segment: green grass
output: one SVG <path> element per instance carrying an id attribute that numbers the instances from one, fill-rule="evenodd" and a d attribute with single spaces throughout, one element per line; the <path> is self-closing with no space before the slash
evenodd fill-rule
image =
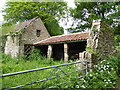
<path id="1" fill-rule="evenodd" d="M 20 57 L 21 58 L 17 59 L 12 58 L 8 55 L 2 54 L 3 59 L 2 60 L 2 68 L 3 74 L 11 73 L 16 72 L 27 70 L 29 70 L 39 68 L 51 66 L 56 65 L 62 64 L 64 63 L 62 59 L 62 61 L 58 61 L 51 59 L 46 59 L 45 57 L 41 57 L 40 55 L 39 60 L 37 57 L 35 61 L 34 58 L 30 57 L 32 58 L 30 60 L 26 60 Z M 8 88 L 17 86 L 22 85 L 33 82 L 41 80 L 46 79 L 54 68 L 49 69 L 40 71 L 38 71 L 22 74 L 6 77 L 2 78 L 3 81 L 2 84 L 3 87 L 1 88 Z M 55 84 L 60 83 L 68 81 L 70 83 L 71 78 L 73 78 L 78 77 L 78 73 L 74 73 L 72 74 L 67 74 L 70 76 L 65 75 L 64 77 L 57 78 L 46 81 L 46 82 L 43 86 L 42 88 L 48 88 L 46 87 L 57 85 Z M 75 71 L 75 65 L 72 65 L 68 66 L 64 66 L 59 68 L 64 71 L 66 73 L 73 71 Z M 29 85 L 22 88 L 40 88 L 40 85 L 43 83 L 35 83 L 37 84 Z M 59 70 L 55 70 L 50 77 L 52 77 L 58 75 L 65 74 Z M 57 86 L 63 88 L 64 88 L 68 86 L 69 85 L 63 84 L 65 85 Z M 33 55 L 34 57 L 34 54 Z"/>
<path id="2" fill-rule="evenodd" d="M 118 76 L 120 76 L 120 65 L 119 67 L 120 59 L 120 53 L 119 53 L 114 56 L 112 56 L 103 61 L 99 63 L 98 64 L 98 69 L 96 66 L 96 70 L 98 71 L 93 72 L 89 72 L 84 78 L 78 79 L 77 78 L 77 77 L 82 74 L 79 71 L 79 75 L 76 71 L 76 73 L 69 74 L 69 72 L 77 70 L 75 65 L 63 66 L 59 68 L 62 70 L 56 69 L 50 76 L 51 71 L 55 69 L 54 68 L 38 71 L 27 73 L 11 76 L 6 77 L 2 78 L 2 88 L 8 88 L 17 86 L 22 85 L 28 84 L 29 83 L 34 82 L 58 75 L 60 75 L 65 73 L 68 74 L 62 77 L 53 79 L 46 81 L 42 87 L 41 88 L 48 88 L 48 87 L 56 85 L 59 83 L 65 82 L 69 82 L 67 84 L 59 85 L 56 87 L 53 88 L 57 88 L 92 88 L 111 88 L 115 86 L 117 82 L 116 81 Z M 47 59 L 44 57 L 37 54 L 40 54 L 36 51 L 33 51 L 35 52 L 31 55 L 29 60 L 25 60 L 24 57 L 19 57 L 18 59 L 12 58 L 8 55 L 2 54 L 1 52 L 2 60 L 2 64 L 3 74 L 11 73 L 16 72 L 27 70 L 51 66 L 62 64 L 64 63 L 63 60 L 59 61 L 58 61 L 51 59 Z M 40 88 L 41 84 L 42 86 L 43 82 L 39 82 L 41 83 L 37 83 L 23 87 L 21 88 Z M 107 82 L 108 79 L 110 81 L 114 83 Z M 63 70 L 64 72 L 64 73 L 60 71 Z M 107 66 L 108 68 L 103 68 Z M 104 81 L 105 79 L 106 81 L 106 82 Z M 104 69 L 106 70 L 103 70 Z"/>

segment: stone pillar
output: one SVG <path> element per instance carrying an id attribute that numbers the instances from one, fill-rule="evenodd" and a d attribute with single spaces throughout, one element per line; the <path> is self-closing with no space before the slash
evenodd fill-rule
<path id="1" fill-rule="evenodd" d="M 48 58 L 50 59 L 52 56 L 52 45 L 48 45 L 47 57 Z"/>
<path id="2" fill-rule="evenodd" d="M 66 44 L 64 44 L 64 62 L 68 62 L 68 45 Z"/>
<path id="3" fill-rule="evenodd" d="M 92 71 L 93 66 L 92 65 L 92 60 L 93 54 L 87 51 L 82 51 L 84 52 L 79 53 L 79 60 L 87 60 L 88 61 L 87 65 L 88 63 L 88 67 L 89 71 Z M 81 67 L 82 67 L 85 65 L 81 64 L 80 63 Z M 81 68 L 81 69 L 82 69 L 83 68 Z"/>

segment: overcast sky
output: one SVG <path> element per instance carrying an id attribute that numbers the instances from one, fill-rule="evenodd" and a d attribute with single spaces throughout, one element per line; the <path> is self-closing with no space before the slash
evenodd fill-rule
<path id="1" fill-rule="evenodd" d="M 0 21 L 3 21 L 3 19 L 1 11 L 3 9 L 5 5 L 6 0 L 1 0 L 0 5 Z"/>

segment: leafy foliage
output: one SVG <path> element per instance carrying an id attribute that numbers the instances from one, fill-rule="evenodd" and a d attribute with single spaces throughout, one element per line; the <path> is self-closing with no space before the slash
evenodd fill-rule
<path id="1" fill-rule="evenodd" d="M 34 2 L 7 2 L 6 4 L 6 8 L 2 11 L 5 13 L 4 18 L 5 22 L 6 21 L 8 22 L 2 25 L 5 26 L 6 26 L 17 23 L 18 22 L 23 22 L 23 21 L 32 19 L 37 16 L 39 16 L 42 20 L 43 22 L 46 26 L 51 35 L 57 35 L 62 34 L 62 29 L 59 25 L 57 20 L 54 18 L 56 18 L 60 19 L 62 15 L 66 14 L 65 13 L 66 7 L 67 6 L 65 2 L 40 2 L 42 3 Z"/>
<path id="2" fill-rule="evenodd" d="M 95 70 L 94 72 L 90 72 L 83 78 L 80 79 L 82 80 L 76 80 L 73 84 L 75 88 L 95 88 L 99 89 L 104 88 L 114 88 L 117 82 L 118 75 L 119 77 L 120 75 L 120 67 L 119 65 L 120 61 L 120 57 L 119 52 L 117 55 L 113 56 L 111 56 L 105 60 L 100 61 L 96 66 L 95 64 Z"/>
<path id="3" fill-rule="evenodd" d="M 76 2 L 76 4 L 77 8 L 69 10 L 71 11 L 71 16 L 75 18 L 76 19 L 75 22 L 79 22 L 76 28 L 77 29 L 79 30 L 77 31 L 86 30 L 88 28 L 90 28 L 91 24 L 93 19 L 101 19 L 101 20 L 106 22 L 114 27 L 117 27 L 119 23 L 120 11 L 120 3 L 118 2 Z"/>
<path id="4" fill-rule="evenodd" d="M 11 25 L 7 26 L 3 26 L 1 29 L 0 27 L 0 31 L 2 32 L 2 35 L 5 35 L 9 33 L 14 32 L 14 28 L 18 25 Z"/>

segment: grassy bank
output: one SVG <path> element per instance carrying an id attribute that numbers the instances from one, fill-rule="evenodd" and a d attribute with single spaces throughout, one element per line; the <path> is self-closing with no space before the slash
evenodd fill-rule
<path id="1" fill-rule="evenodd" d="M 29 70 L 39 68 L 51 66 L 56 65 L 62 64 L 64 63 L 63 60 L 59 61 L 58 61 L 51 59 L 46 59 L 45 57 L 39 56 L 35 57 L 36 55 L 35 53 L 31 55 L 29 60 L 26 60 L 22 57 L 17 58 L 19 59 L 12 58 L 8 55 L 2 54 L 2 68 L 3 74 L 11 73 L 16 72 L 27 70 Z M 50 69 L 39 71 L 33 72 L 17 75 L 6 77 L 3 78 L 2 81 L 3 79 L 2 85 L 3 87 L 1 88 L 8 88 L 21 85 L 24 85 L 28 83 L 34 82 L 45 79 L 50 75 L 51 78 L 52 77 L 57 75 L 58 73 L 58 75 L 65 74 L 59 70 L 55 70 L 52 74 L 51 76 L 50 74 L 51 72 L 54 68 L 52 68 Z M 78 77 L 78 74 L 76 73 L 72 73 L 74 74 L 70 74 L 70 76 L 65 75 L 65 77 L 61 77 L 56 79 L 52 79 L 47 81 L 46 82 L 43 86 L 42 88 L 46 88 L 47 87 L 56 85 L 58 83 L 63 82 L 70 81 L 71 77 Z M 60 67 L 61 71 L 62 70 L 66 73 L 70 72 L 71 71 L 75 71 L 75 69 L 74 65 L 70 65 L 72 66 L 68 66 Z M 43 83 L 34 83 L 36 84 L 26 86 L 22 88 L 40 88 L 40 85 Z M 66 85 L 65 83 L 64 85 L 60 86 L 58 86 L 62 88 L 66 87 Z"/>

